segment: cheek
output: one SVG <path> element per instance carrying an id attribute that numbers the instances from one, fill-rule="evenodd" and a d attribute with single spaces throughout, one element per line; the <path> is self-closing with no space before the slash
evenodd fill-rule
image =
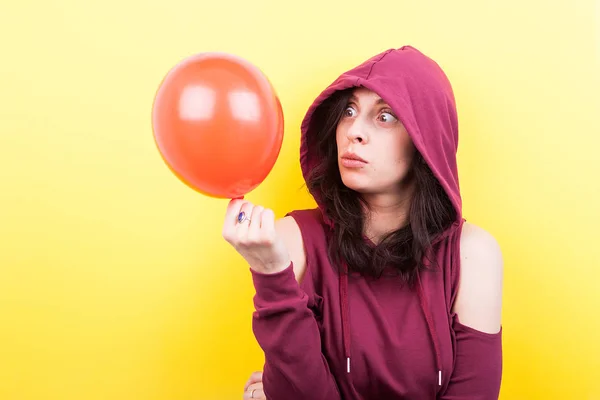
<path id="1" fill-rule="evenodd" d="M 403 138 L 400 141 L 397 137 L 393 139 L 379 144 L 377 153 L 382 164 L 395 165 L 408 163 L 412 162 L 415 152 L 415 148 L 410 139 Z"/>
<path id="2" fill-rule="evenodd" d="M 408 141 L 405 145 L 402 150 L 402 156 L 401 154 L 402 159 L 406 161 L 407 162 L 412 163 L 416 153 L 416 149 L 412 142 Z"/>
<path id="3" fill-rule="evenodd" d="M 409 138 L 403 138 L 400 140 L 394 137 L 394 140 L 387 141 L 379 145 L 375 156 L 376 162 L 376 171 L 388 176 L 393 179 L 402 179 L 406 175 L 412 164 L 416 150 Z"/>
<path id="4" fill-rule="evenodd" d="M 336 129 L 335 139 L 336 141 L 336 146 L 339 152 L 342 141 L 342 138 L 344 134 L 342 128 L 341 129 L 339 125 Z"/>
<path id="5" fill-rule="evenodd" d="M 404 129 L 399 136 L 396 144 L 398 151 L 398 157 L 397 157 L 400 162 L 412 162 L 416 149 L 410 137 Z"/>

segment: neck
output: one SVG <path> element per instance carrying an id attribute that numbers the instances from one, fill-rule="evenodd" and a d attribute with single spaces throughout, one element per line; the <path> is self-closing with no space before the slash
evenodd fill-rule
<path id="1" fill-rule="evenodd" d="M 364 232 L 367 237 L 375 243 L 379 243 L 384 236 L 391 232 L 399 229 L 409 223 L 409 215 L 411 195 L 408 192 L 401 195 L 395 194 L 378 194 L 362 195 L 367 204 Z"/>

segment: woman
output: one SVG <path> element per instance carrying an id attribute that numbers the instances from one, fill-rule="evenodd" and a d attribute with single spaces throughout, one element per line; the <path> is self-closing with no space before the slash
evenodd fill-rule
<path id="1" fill-rule="evenodd" d="M 248 261 L 256 291 L 253 332 L 265 355 L 265 368 L 246 384 L 245 398 L 266 398 L 270 400 L 319 399 L 497 399 L 501 382 L 502 362 L 501 327 L 502 257 L 498 244 L 488 232 L 463 220 L 456 159 L 458 132 L 456 107 L 451 86 L 441 67 L 417 49 L 409 46 L 385 51 L 342 75 L 323 92 L 309 109 L 301 127 L 301 164 L 303 175 L 318 207 L 311 210 L 295 210 L 276 222 L 272 211 L 240 199 L 229 202 L 222 236 Z"/>

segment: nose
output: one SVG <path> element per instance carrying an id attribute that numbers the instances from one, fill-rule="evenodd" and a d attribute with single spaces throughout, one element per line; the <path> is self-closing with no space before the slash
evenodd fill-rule
<path id="1" fill-rule="evenodd" d="M 361 122 L 360 118 L 355 118 L 351 123 L 347 131 L 347 137 L 351 142 L 362 143 L 366 143 L 368 135 L 367 132 L 367 128 L 363 122 Z"/>

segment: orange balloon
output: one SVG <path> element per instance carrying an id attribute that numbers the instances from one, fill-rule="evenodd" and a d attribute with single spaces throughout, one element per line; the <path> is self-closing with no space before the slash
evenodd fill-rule
<path id="1" fill-rule="evenodd" d="M 171 69 L 161 83 L 154 99 L 152 114 L 152 123 L 155 142 L 165 162 L 174 174 L 183 182 L 200 193 L 216 198 L 231 198 L 242 197 L 257 187 L 268 175 L 276 162 L 282 145 L 284 124 L 281 104 L 270 82 L 258 68 L 242 58 L 226 53 L 201 53 L 184 60 Z"/>

